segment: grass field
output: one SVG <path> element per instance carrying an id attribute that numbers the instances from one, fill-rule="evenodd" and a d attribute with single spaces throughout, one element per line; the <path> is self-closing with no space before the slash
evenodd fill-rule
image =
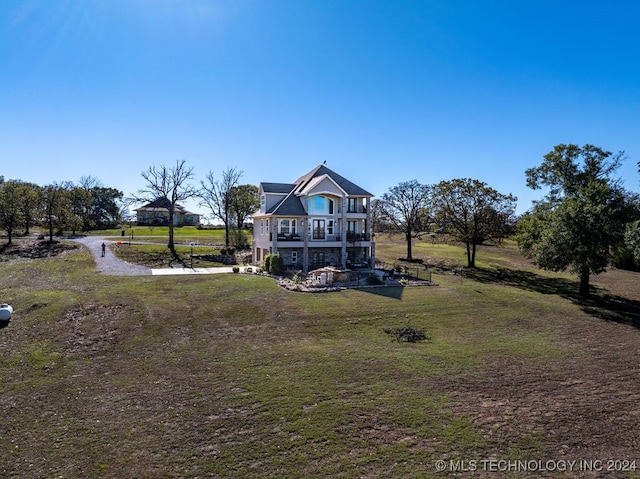
<path id="1" fill-rule="evenodd" d="M 283 478 L 564 477 L 637 477 L 632 461 L 640 468 L 640 330 L 639 274 L 614 270 L 594 279 L 594 300 L 579 301 L 575 277 L 538 271 L 519 255 L 513 243 L 504 248 L 482 247 L 477 255 L 479 269 L 452 276 L 449 266 L 464 266 L 464 251 L 459 246 L 417 242 L 413 255 L 433 264 L 435 287 L 365 288 L 316 295 L 281 290 L 271 278 L 252 275 L 114 277 L 97 274 L 89 253 L 77 248 L 51 258 L 1 262 L 0 300 L 10 302 L 16 311 L 10 324 L 0 331 L 0 478 Z M 382 330 L 405 325 L 424 330 L 432 339 L 422 343 L 398 343 Z M 406 254 L 404 245 L 391 237 L 377 237 L 377 256 L 390 264 Z M 557 461 L 577 461 L 570 470 L 524 470 L 572 463 Z M 520 461 L 518 470 L 505 470 L 505 461 Z M 445 472 L 435 469 L 443 460 Z"/>

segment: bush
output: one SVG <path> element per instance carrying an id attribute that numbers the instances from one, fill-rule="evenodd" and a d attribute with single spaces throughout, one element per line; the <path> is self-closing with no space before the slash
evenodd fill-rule
<path id="1" fill-rule="evenodd" d="M 234 266 L 233 269 L 232 267 L 233 273 L 239 273 L 240 269 L 238 266 Z"/>
<path id="2" fill-rule="evenodd" d="M 633 253 L 630 249 L 624 246 L 617 249 L 613 254 L 611 262 L 613 266 L 619 269 L 634 271 L 640 270 L 640 264 L 636 260 Z"/>
<path id="3" fill-rule="evenodd" d="M 252 273 L 253 271 L 252 267 L 247 267 L 246 270 L 247 273 Z"/>
<path id="4" fill-rule="evenodd" d="M 383 284 L 383 283 L 380 277 L 375 273 L 370 273 L 367 278 L 367 283 L 370 285 L 379 285 Z"/>
<path id="5" fill-rule="evenodd" d="M 265 270 L 270 273 L 274 275 L 280 275 L 284 269 L 284 265 L 282 257 L 278 254 L 270 254 L 265 257 Z"/>
<path id="6" fill-rule="evenodd" d="M 272 254 L 267 257 L 269 260 L 269 267 L 268 271 L 272 274 L 277 275 L 281 275 L 284 270 L 284 263 L 282 257 L 278 254 Z"/>

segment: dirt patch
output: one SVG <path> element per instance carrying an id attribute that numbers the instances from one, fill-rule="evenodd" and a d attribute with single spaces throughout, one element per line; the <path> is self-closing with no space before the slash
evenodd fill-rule
<path id="1" fill-rule="evenodd" d="M 623 332 L 620 325 L 585 319 L 569 323 L 560 340 L 564 344 L 574 344 L 576 348 L 554 364 L 547 364 L 532 360 L 496 359 L 485 368 L 481 375 L 460 378 L 446 386 L 452 399 L 455 412 L 469 417 L 481 432 L 486 449 L 483 453 L 488 457 L 504 458 L 505 450 L 519 443 L 523 459 L 594 461 L 603 461 L 605 469 L 608 461 L 636 461 L 636 466 L 640 468 L 640 388 L 639 383 L 640 359 L 638 355 L 639 331 L 631 326 Z M 601 471 L 583 477 L 627 477 L 615 470 L 606 475 Z M 531 441 L 531 450 L 527 451 L 523 438 Z M 546 444 L 546 450 L 541 454 L 538 443 Z"/>
<path id="2" fill-rule="evenodd" d="M 0 246 L 0 261 L 5 260 L 5 261 L 20 258 L 33 259 L 37 259 L 57 256 L 65 252 L 78 249 L 78 246 L 74 244 L 64 243 L 58 241 L 26 240 L 20 240 Z"/>
<path id="3" fill-rule="evenodd" d="M 128 312 L 128 307 L 119 304 L 105 305 L 87 304 L 69 311 L 62 320 L 68 331 L 66 342 L 66 356 L 80 354 L 92 356 L 107 349 L 118 340 L 120 318 Z"/>

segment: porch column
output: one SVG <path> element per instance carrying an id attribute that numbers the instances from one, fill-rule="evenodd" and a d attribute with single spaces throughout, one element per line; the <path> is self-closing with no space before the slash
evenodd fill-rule
<path id="1" fill-rule="evenodd" d="M 278 242 L 277 238 L 278 234 L 278 219 L 273 217 L 272 216 L 271 226 L 272 234 L 271 232 L 272 242 L 272 250 L 273 254 L 277 254 L 278 252 Z"/>
<path id="2" fill-rule="evenodd" d="M 347 198 L 342 198 L 341 214 L 339 219 L 340 223 L 341 241 L 341 268 L 346 270 L 347 258 L 347 241 L 346 220 L 347 202 Z"/>
<path id="3" fill-rule="evenodd" d="M 308 225 L 309 217 L 301 220 L 301 226 L 302 232 L 301 232 L 303 240 L 303 251 L 302 258 L 303 268 L 303 272 L 306 273 L 309 271 L 309 262 L 308 239 Z"/>

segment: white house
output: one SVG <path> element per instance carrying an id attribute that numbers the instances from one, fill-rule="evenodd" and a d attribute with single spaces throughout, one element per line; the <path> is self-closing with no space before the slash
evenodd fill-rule
<path id="1" fill-rule="evenodd" d="M 259 187 L 260 209 L 253 216 L 253 238 L 252 249 L 254 262 L 259 265 L 269 253 L 279 253 L 283 259 L 285 266 L 306 272 L 323 266 L 334 266 L 340 268 L 373 268 L 375 263 L 375 243 L 371 240 L 370 203 L 372 194 L 324 166 L 320 165 L 293 183 L 261 183 Z"/>
<path id="2" fill-rule="evenodd" d="M 158 198 L 152 202 L 134 210 L 136 214 L 138 226 L 147 225 L 167 225 L 169 221 L 169 211 L 170 203 L 167 198 Z M 176 204 L 174 210 L 174 215 L 173 220 L 174 226 L 196 226 L 200 224 L 200 215 L 186 210 L 183 206 Z"/>

